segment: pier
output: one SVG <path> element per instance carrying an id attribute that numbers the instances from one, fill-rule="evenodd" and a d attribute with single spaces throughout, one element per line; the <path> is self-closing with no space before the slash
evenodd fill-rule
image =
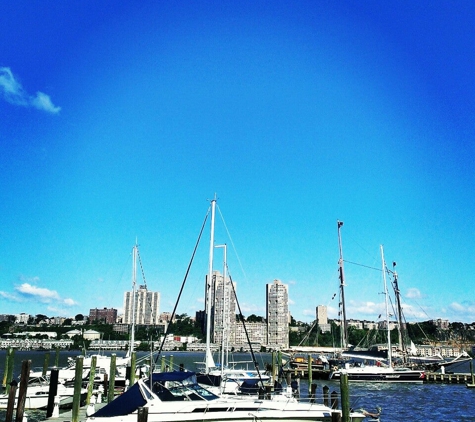
<path id="1" fill-rule="evenodd" d="M 472 384 L 472 375 L 469 373 L 454 373 L 450 374 L 437 372 L 426 372 L 425 375 L 424 383 L 439 384 Z M 309 379 L 309 371 L 300 369 L 298 370 L 288 370 L 284 371 L 286 378 L 291 377 L 291 379 Z M 328 380 L 330 374 L 330 370 L 313 370 L 310 379 L 319 380 Z"/>
<path id="2" fill-rule="evenodd" d="M 472 377 L 470 373 L 455 373 L 451 374 L 435 373 L 425 373 L 426 377 L 424 381 L 426 383 L 450 384 L 470 384 L 472 380 Z"/>

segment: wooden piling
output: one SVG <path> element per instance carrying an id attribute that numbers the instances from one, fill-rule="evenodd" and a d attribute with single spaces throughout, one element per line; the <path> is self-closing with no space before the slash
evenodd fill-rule
<path id="1" fill-rule="evenodd" d="M 170 355 L 169 362 L 169 366 L 171 371 L 173 371 L 174 368 L 173 364 L 174 366 L 173 360 L 174 362 L 174 356 L 172 355 Z"/>
<path id="2" fill-rule="evenodd" d="M 317 385 L 312 383 L 311 385 L 310 392 L 311 392 L 310 397 L 310 401 L 311 403 L 315 403 L 316 393 Z"/>
<path id="3" fill-rule="evenodd" d="M 46 415 L 47 419 L 53 415 L 54 407 L 54 401 L 57 394 L 59 374 L 59 370 L 57 368 L 53 368 L 51 371 L 50 377 L 50 381 L 47 406 Z"/>
<path id="4" fill-rule="evenodd" d="M 334 422 L 340 422 L 342 421 L 342 417 L 341 412 L 337 411 L 335 411 L 331 413 L 331 421 Z"/>
<path id="5" fill-rule="evenodd" d="M 17 380 L 13 380 L 9 383 L 8 404 L 7 402 L 6 417 L 5 422 L 12 422 L 13 417 L 13 413 L 15 404 L 16 392 L 18 384 Z"/>
<path id="6" fill-rule="evenodd" d="M 115 392 L 115 382 L 116 362 L 116 354 L 114 353 L 112 354 L 111 355 L 110 370 L 109 383 L 109 389 L 107 399 L 107 403 L 109 403 L 113 401 Z"/>
<path id="7" fill-rule="evenodd" d="M 89 374 L 89 378 L 87 390 L 86 402 L 86 406 L 90 404 L 92 394 L 94 386 L 95 371 L 97 362 L 97 357 L 95 354 L 91 359 L 91 366 Z"/>
<path id="8" fill-rule="evenodd" d="M 7 352 L 6 360 L 6 364 L 4 378 L 3 385 L 5 385 L 6 389 L 6 394 L 8 394 L 10 390 L 11 386 L 11 382 L 13 378 L 14 358 L 14 351 L 16 350 L 10 347 Z"/>
<path id="9" fill-rule="evenodd" d="M 43 365 L 42 375 L 45 376 L 46 376 L 49 365 L 50 355 L 49 351 L 48 353 L 45 354 L 45 357 Z"/>
<path id="10" fill-rule="evenodd" d="M 340 378 L 341 401 L 342 417 L 342 422 L 350 422 L 350 415 L 349 396 L 348 375 L 346 372 L 342 372 Z"/>
<path id="11" fill-rule="evenodd" d="M 108 396 L 109 387 L 108 374 L 104 374 L 104 380 L 103 384 L 104 392 L 104 397 L 107 398 Z"/>
<path id="12" fill-rule="evenodd" d="M 165 357 L 163 354 L 161 357 L 161 372 L 165 372 Z"/>
<path id="13" fill-rule="evenodd" d="M 22 363 L 22 368 L 21 372 L 19 392 L 18 399 L 16 417 L 16 422 L 22 422 L 23 420 L 24 410 L 26 402 L 26 397 L 28 384 L 29 376 L 31 365 L 31 360 L 24 360 Z"/>
<path id="14" fill-rule="evenodd" d="M 131 363 L 130 376 L 129 385 L 131 386 L 135 383 L 136 377 L 136 353 L 134 350 L 131 355 Z"/>
<path id="15" fill-rule="evenodd" d="M 323 404 L 328 407 L 330 406 L 329 393 L 329 387 L 325 385 L 323 388 Z"/>
<path id="16" fill-rule="evenodd" d="M 72 410 L 72 417 L 71 422 L 79 422 L 79 412 L 81 397 L 82 380 L 83 364 L 83 356 L 78 356 L 76 359 L 76 363 L 74 385 L 73 401 Z"/>
<path id="17" fill-rule="evenodd" d="M 56 352 L 55 355 L 55 361 L 54 365 L 55 367 L 59 367 L 59 354 L 60 350 L 58 346 L 55 351 Z"/>
<path id="18" fill-rule="evenodd" d="M 338 393 L 334 391 L 331 394 L 331 408 L 333 409 L 337 409 L 338 407 Z"/>
<path id="19" fill-rule="evenodd" d="M 310 354 L 308 354 L 308 385 L 310 386 L 312 383 L 312 355 Z"/>
<path id="20" fill-rule="evenodd" d="M 147 422 L 148 420 L 148 407 L 139 407 L 138 409 L 137 418 L 137 422 Z"/>

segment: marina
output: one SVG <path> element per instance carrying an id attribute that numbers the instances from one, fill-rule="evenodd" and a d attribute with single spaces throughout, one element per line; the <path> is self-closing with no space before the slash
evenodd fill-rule
<path id="1" fill-rule="evenodd" d="M 458 373 L 445 374 L 439 373 L 428 373 L 425 382 L 421 384 L 385 383 L 370 382 L 360 383 L 350 383 L 349 390 L 351 409 L 363 409 L 370 412 L 378 407 L 382 408 L 381 421 L 389 422 L 405 420 L 418 421 L 444 421 L 448 420 L 467 421 L 473 421 L 475 413 L 474 389 L 466 387 L 465 383 L 470 384 L 470 364 L 465 362 Z M 315 399 L 323 402 L 323 390 L 326 386 L 330 392 L 339 391 L 339 382 L 328 380 L 323 372 L 312 372 L 311 390 L 315 388 Z M 166 356 L 167 362 L 172 355 L 177 367 L 181 364 L 192 369 L 195 362 L 203 359 L 204 353 L 175 352 Z M 25 359 L 32 359 L 32 367 L 41 365 L 44 360 L 44 352 L 25 352 L 17 351 L 16 355 L 14 375 L 20 374 L 21 361 Z M 289 371 L 292 380 L 299 380 L 300 398 L 306 401 L 309 397 L 309 383 L 308 374 L 304 371 Z M 27 411 L 28 422 L 39 422 L 45 420 L 45 411 Z M 60 365 L 65 364 L 69 358 L 79 355 L 78 351 L 60 352 Z M 71 413 L 67 411 L 60 411 L 58 418 L 50 419 L 61 422 L 71 421 Z M 266 353 L 258 354 L 258 359 L 264 364 L 269 361 L 270 355 Z M 82 407 L 79 413 L 79 421 L 84 422 L 86 409 Z M 5 351 L 1 350 L 0 355 L 0 363 L 5 361 Z M 4 420 L 5 412 L 0 411 L 0 420 Z M 143 352 L 138 352 L 139 359 L 147 355 Z M 235 360 L 241 360 L 245 357 L 240 353 Z M 96 408 L 104 404 L 95 404 Z"/>

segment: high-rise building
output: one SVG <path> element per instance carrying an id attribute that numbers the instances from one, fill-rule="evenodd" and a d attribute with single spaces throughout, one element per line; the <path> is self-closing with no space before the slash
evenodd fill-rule
<path id="1" fill-rule="evenodd" d="M 323 305 L 318 305 L 316 308 L 316 313 L 317 325 L 321 332 L 327 332 L 331 331 L 331 325 L 328 323 L 327 306 Z"/>
<path id="2" fill-rule="evenodd" d="M 146 286 L 140 285 L 138 290 L 135 293 L 135 324 L 140 325 L 157 325 L 159 322 L 160 293 L 148 291 Z M 130 324 L 133 322 L 133 292 L 125 292 L 124 297 L 124 316 L 123 323 Z"/>
<path id="3" fill-rule="evenodd" d="M 211 285 L 211 324 L 212 342 L 222 344 L 224 335 L 228 343 L 232 344 L 234 341 L 234 334 L 236 322 L 235 319 L 236 301 L 235 299 L 234 290 L 229 277 L 224 280 L 224 276 L 218 271 L 213 271 L 213 277 Z"/>
<path id="4" fill-rule="evenodd" d="M 100 309 L 96 308 L 94 309 L 90 309 L 89 315 L 89 319 L 91 322 L 95 321 L 104 322 L 108 324 L 115 324 L 117 321 L 117 309 L 111 308 L 110 309 L 106 308 Z"/>
<path id="5" fill-rule="evenodd" d="M 288 298 L 288 286 L 284 284 L 279 280 L 274 280 L 274 283 L 266 285 L 266 307 L 267 329 L 267 345 L 274 348 L 288 348 L 289 344 L 289 321 Z"/>

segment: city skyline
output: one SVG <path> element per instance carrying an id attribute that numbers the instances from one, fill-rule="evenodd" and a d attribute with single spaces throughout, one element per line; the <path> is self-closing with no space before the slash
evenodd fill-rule
<path id="1" fill-rule="evenodd" d="M 348 318 L 375 320 L 384 312 L 380 244 L 390 269 L 396 261 L 404 313 L 408 322 L 441 318 L 469 323 L 475 321 L 473 261 L 475 254 L 475 171 L 475 77 L 475 3 L 463 0 L 454 4 L 428 1 L 388 3 L 375 0 L 360 2 L 276 1 L 138 2 L 112 0 L 71 2 L 19 0 L 0 3 L 0 226 L 0 312 L 75 315 L 100 305 L 121 307 L 123 292 L 131 289 L 131 248 L 138 241 L 142 264 L 136 271 L 151 291 L 161 291 L 160 307 L 172 310 L 186 274 L 187 281 L 177 312 L 192 315 L 204 306 L 203 281 L 208 271 L 209 220 L 189 272 L 188 266 L 211 200 L 217 197 L 216 245 L 228 244 L 227 262 L 244 314 L 265 315 L 264 286 L 277 278 L 289 287 L 289 310 L 298 321 L 314 321 L 316 304 L 327 305 L 329 318 L 338 317 L 338 258 L 337 219 L 345 223 L 341 229 L 345 276 L 346 311 Z M 222 267 L 222 250 L 216 250 L 214 270 Z"/>

